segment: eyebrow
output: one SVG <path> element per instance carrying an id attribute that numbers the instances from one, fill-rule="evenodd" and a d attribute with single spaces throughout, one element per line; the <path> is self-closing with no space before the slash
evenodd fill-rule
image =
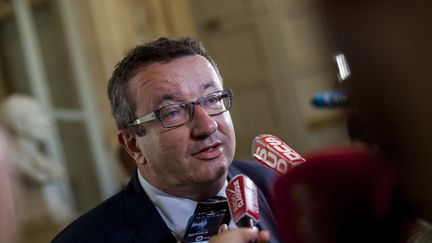
<path id="1" fill-rule="evenodd" d="M 154 103 L 156 104 L 155 109 L 158 109 L 167 105 L 170 105 L 168 104 L 164 104 L 169 101 L 173 101 L 177 99 L 175 98 L 181 96 L 177 93 L 173 93 L 171 94 L 166 94 L 158 98 L 156 102 Z"/>
<path id="2" fill-rule="evenodd" d="M 183 102 L 178 99 L 183 96 L 181 92 L 173 92 L 175 93 L 171 93 L 163 95 L 159 98 L 158 97 L 157 102 L 154 103 L 157 104 L 155 109 L 157 109 L 170 104 L 162 104 L 165 103 L 167 101 L 173 101 L 177 99 L 178 102 Z M 213 81 L 209 81 L 203 85 L 203 90 L 205 91 L 208 89 L 216 86 Z M 216 91 L 218 90 L 213 90 Z"/>

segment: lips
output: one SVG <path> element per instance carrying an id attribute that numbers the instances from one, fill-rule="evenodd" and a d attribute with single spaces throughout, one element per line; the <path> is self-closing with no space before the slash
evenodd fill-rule
<path id="1" fill-rule="evenodd" d="M 217 157 L 222 153 L 223 149 L 223 144 L 220 142 L 216 142 L 210 145 L 207 145 L 196 150 L 198 150 L 198 151 L 192 154 L 192 156 L 200 159 L 208 160 L 213 159 Z"/>

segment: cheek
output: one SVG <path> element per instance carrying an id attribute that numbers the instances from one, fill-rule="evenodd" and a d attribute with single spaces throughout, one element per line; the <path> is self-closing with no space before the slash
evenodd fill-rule
<path id="1" fill-rule="evenodd" d="M 218 122 L 219 128 L 222 132 L 233 139 L 235 138 L 234 133 L 234 128 L 231 117 L 229 113 L 223 113 L 223 117 L 222 115 L 221 118 Z"/>
<path id="2" fill-rule="evenodd" d="M 226 113 L 221 116 L 219 121 L 218 122 L 219 130 L 224 136 L 226 140 L 227 141 L 223 141 L 229 146 L 226 147 L 227 151 L 230 155 L 228 156 L 234 156 L 235 149 L 236 145 L 236 140 L 234 128 L 231 118 L 230 114 Z"/>
<path id="3" fill-rule="evenodd" d="M 172 158 L 182 156 L 186 153 L 188 147 L 188 143 L 189 135 L 185 130 L 186 129 L 181 129 L 177 128 L 177 129 L 169 131 L 165 133 L 157 134 L 154 140 L 157 147 L 158 148 L 154 148 L 154 151 L 148 151 L 157 154 L 159 154 L 155 151 L 158 151 L 160 155 L 166 158 Z"/>

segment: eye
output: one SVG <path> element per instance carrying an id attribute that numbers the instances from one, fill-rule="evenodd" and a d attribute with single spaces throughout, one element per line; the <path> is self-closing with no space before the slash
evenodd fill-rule
<path id="1" fill-rule="evenodd" d="M 178 116 L 179 112 L 178 110 L 173 110 L 169 111 L 168 113 L 166 113 L 164 117 L 174 117 Z"/>
<path id="2" fill-rule="evenodd" d="M 206 103 L 209 107 L 210 106 L 218 104 L 221 99 L 221 96 L 219 95 L 216 95 L 208 97 L 206 99 Z"/>
<path id="3" fill-rule="evenodd" d="M 180 116 L 181 116 L 183 110 L 181 106 L 177 105 L 175 105 L 171 106 L 165 107 L 161 110 L 160 115 L 162 119 L 174 119 Z"/>

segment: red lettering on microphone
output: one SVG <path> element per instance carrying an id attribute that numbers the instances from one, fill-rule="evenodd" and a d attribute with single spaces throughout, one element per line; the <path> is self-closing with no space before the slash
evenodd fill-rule
<path id="1" fill-rule="evenodd" d="M 297 153 L 282 141 L 276 137 L 271 135 L 260 135 L 254 139 L 252 151 L 254 159 L 275 171 L 280 174 L 285 174 L 298 164 L 305 162 L 305 159 L 303 158 Z"/>

